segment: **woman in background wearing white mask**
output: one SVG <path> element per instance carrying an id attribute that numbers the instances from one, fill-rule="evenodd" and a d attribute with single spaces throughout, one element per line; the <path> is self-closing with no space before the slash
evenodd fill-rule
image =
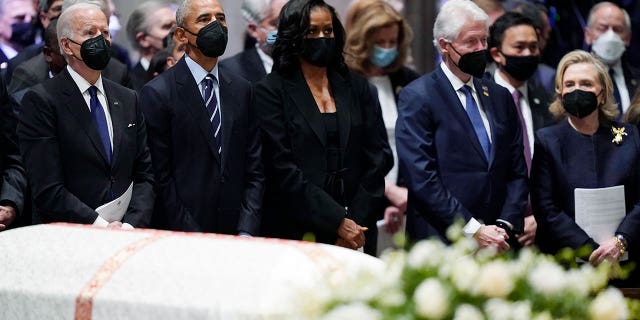
<path id="1" fill-rule="evenodd" d="M 592 53 L 599 58 L 608 68 L 608 72 L 613 81 L 614 87 L 614 95 L 620 116 L 628 111 L 631 100 L 637 87 L 637 83 L 640 78 L 640 71 L 633 68 L 627 63 L 624 53 L 631 40 L 631 24 L 629 14 L 612 2 L 601 2 L 594 6 L 590 11 L 587 26 L 584 33 L 586 43 L 591 46 Z"/>
<path id="2" fill-rule="evenodd" d="M 361 74 L 368 78 L 370 83 L 376 87 L 388 138 L 393 153 L 394 165 L 385 178 L 385 195 L 389 203 L 384 212 L 384 217 L 388 233 L 397 232 L 402 224 L 407 206 L 408 191 L 403 185 L 403 178 L 398 169 L 395 142 L 395 125 L 397 117 L 397 99 L 402 88 L 420 76 L 416 72 L 406 67 L 409 57 L 409 49 L 412 38 L 412 30 L 399 13 L 383 0 L 359 0 L 352 4 L 347 15 L 347 36 L 345 50 L 346 55 L 345 60 L 347 64 L 352 70 Z"/>

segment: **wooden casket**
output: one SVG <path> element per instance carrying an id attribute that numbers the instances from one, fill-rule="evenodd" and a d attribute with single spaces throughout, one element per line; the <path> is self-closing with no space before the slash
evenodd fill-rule
<path id="1" fill-rule="evenodd" d="M 363 267 L 376 269 L 384 267 L 381 261 L 361 253 L 333 246 L 293 241 L 208 234 L 172 232 L 153 230 L 113 230 L 69 224 L 50 224 L 15 229 L 0 233 L 0 318 L 5 320 L 20 319 L 281 319 L 297 319 L 295 301 L 302 299 L 300 292 L 308 291 L 337 273 L 354 271 Z"/>

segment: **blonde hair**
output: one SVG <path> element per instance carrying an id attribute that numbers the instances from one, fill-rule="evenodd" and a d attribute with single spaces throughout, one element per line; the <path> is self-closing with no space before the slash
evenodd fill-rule
<path id="1" fill-rule="evenodd" d="M 588 52 L 581 50 L 575 50 L 566 54 L 559 62 L 555 79 L 555 86 L 556 98 L 549 108 L 550 112 L 558 119 L 562 118 L 567 114 L 562 104 L 562 90 L 564 74 L 569 66 L 582 63 L 589 64 L 596 70 L 602 90 L 604 101 L 598 108 L 600 122 L 610 122 L 615 120 L 619 113 L 615 100 L 613 92 L 613 84 L 611 79 L 608 74 L 608 69 L 600 60 Z"/>
<path id="2" fill-rule="evenodd" d="M 383 69 L 388 72 L 392 72 L 401 68 L 407 61 L 410 44 L 413 37 L 413 33 L 410 27 L 398 12 L 388 4 L 381 0 L 360 0 L 352 5 L 347 15 L 347 33 L 345 51 L 346 54 L 345 61 L 350 68 L 357 72 L 364 74 L 373 66 L 369 59 L 374 44 L 374 35 L 378 30 L 395 25 L 399 26 L 397 49 L 398 47 L 398 55 L 394 62 Z"/>

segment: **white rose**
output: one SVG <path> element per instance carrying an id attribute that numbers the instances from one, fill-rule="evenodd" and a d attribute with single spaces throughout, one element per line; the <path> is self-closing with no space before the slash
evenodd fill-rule
<path id="1" fill-rule="evenodd" d="M 473 286 L 477 279 L 480 269 L 476 261 L 470 257 L 466 256 L 461 258 L 460 258 L 452 265 L 451 272 L 451 278 L 452 282 L 456 288 L 460 291 L 465 292 L 470 292 Z"/>
<path id="2" fill-rule="evenodd" d="M 323 320 L 342 320 L 365 319 L 382 320 L 383 318 L 382 314 L 378 311 L 372 308 L 366 304 L 359 302 L 349 304 L 345 305 L 341 305 L 333 309 L 322 317 Z"/>
<path id="3" fill-rule="evenodd" d="M 629 311 L 625 300 L 622 294 L 618 289 L 613 288 L 609 288 L 598 294 L 589 307 L 589 314 L 591 319 L 604 320 L 614 320 L 627 319 L 629 315 Z"/>
<path id="4" fill-rule="evenodd" d="M 415 269 L 419 269 L 423 267 L 436 267 L 441 263 L 445 249 L 444 245 L 441 241 L 435 240 L 427 240 L 418 242 L 411 250 L 408 255 L 407 262 L 410 267 Z"/>
<path id="5" fill-rule="evenodd" d="M 585 274 L 578 269 L 572 269 L 567 272 L 567 284 L 568 290 L 572 292 L 581 297 L 586 297 L 591 291 L 589 279 L 585 278 Z"/>
<path id="6" fill-rule="evenodd" d="M 488 319 L 495 320 L 511 320 L 511 304 L 501 299 L 496 298 L 492 298 L 485 303 L 484 309 Z"/>
<path id="7" fill-rule="evenodd" d="M 514 279 L 512 278 L 509 266 L 505 261 L 497 260 L 488 263 L 482 267 L 476 283 L 476 292 L 487 297 L 500 298 L 506 297 L 514 289 Z"/>
<path id="8" fill-rule="evenodd" d="M 553 320 L 553 317 L 552 317 L 550 312 L 549 311 L 545 311 L 541 313 L 536 315 L 532 320 Z"/>
<path id="9" fill-rule="evenodd" d="M 442 319 L 449 313 L 449 292 L 439 279 L 425 279 L 415 290 L 413 298 L 416 306 L 416 313 L 420 316 L 431 319 Z"/>
<path id="10" fill-rule="evenodd" d="M 547 295 L 558 294 L 565 288 L 566 280 L 564 269 L 558 265 L 546 259 L 539 262 L 539 264 L 533 267 L 528 276 L 527 279 L 533 289 L 540 293 Z"/>
<path id="11" fill-rule="evenodd" d="M 520 301 L 512 303 L 512 310 L 511 319 L 514 320 L 527 320 L 531 319 L 531 305 L 529 301 Z"/>
<path id="12" fill-rule="evenodd" d="M 485 320 L 484 316 L 481 311 L 477 308 L 471 305 L 467 304 L 463 304 L 459 306 L 458 306 L 456 310 L 454 315 L 453 320 Z"/>

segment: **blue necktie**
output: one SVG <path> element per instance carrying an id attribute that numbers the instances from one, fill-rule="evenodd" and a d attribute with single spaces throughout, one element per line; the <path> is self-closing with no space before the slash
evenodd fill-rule
<path id="1" fill-rule="evenodd" d="M 615 80 L 615 72 L 613 68 L 609 68 L 609 74 L 613 84 L 614 90 L 614 97 L 616 101 L 618 108 L 619 114 L 616 120 L 620 120 L 623 116 L 623 110 L 621 98 L 618 87 Z"/>
<path id="2" fill-rule="evenodd" d="M 205 86 L 204 89 L 204 98 L 205 104 L 209 117 L 209 121 L 211 122 L 214 132 L 215 141 L 215 145 L 219 153 L 221 153 L 222 143 L 221 120 L 220 108 L 219 107 L 214 89 L 214 84 L 216 80 L 214 76 L 209 73 L 203 80 Z"/>
<path id="3" fill-rule="evenodd" d="M 491 147 L 488 135 L 480 114 L 478 106 L 475 101 L 472 94 L 471 89 L 468 85 L 464 85 L 460 90 L 465 94 L 466 102 L 466 111 L 469 118 L 470 119 L 477 137 L 482 147 L 484 153 L 487 159 L 489 159 L 490 151 Z"/>
<path id="4" fill-rule="evenodd" d="M 111 145 L 108 128 L 107 120 L 105 115 L 104 110 L 97 96 L 97 87 L 92 86 L 88 89 L 90 96 L 90 106 L 92 114 L 106 154 L 108 162 L 111 163 L 112 153 Z"/>

